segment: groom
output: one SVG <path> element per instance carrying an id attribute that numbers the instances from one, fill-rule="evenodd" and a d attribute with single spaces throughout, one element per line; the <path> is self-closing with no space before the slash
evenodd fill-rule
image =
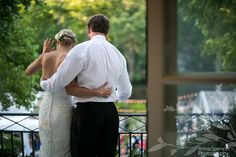
<path id="1" fill-rule="evenodd" d="M 112 94 L 107 98 L 98 97 L 86 98 L 74 97 L 74 102 L 76 105 L 72 120 L 71 143 L 72 157 L 114 157 L 117 145 L 119 121 L 117 110 L 114 104 L 115 101 L 128 99 L 131 95 L 132 91 L 132 87 L 128 75 L 126 61 L 124 57 L 115 46 L 108 42 L 106 39 L 109 29 L 109 21 L 106 16 L 99 14 L 90 18 L 88 25 L 88 35 L 90 40 L 77 45 L 72 49 L 59 67 L 57 71 L 50 79 L 41 81 L 40 85 L 45 90 L 53 91 L 66 86 L 75 78 L 77 78 L 77 83 L 81 86 L 88 88 L 97 88 L 105 82 L 108 82 L 108 87 L 111 87 L 113 90 Z"/>

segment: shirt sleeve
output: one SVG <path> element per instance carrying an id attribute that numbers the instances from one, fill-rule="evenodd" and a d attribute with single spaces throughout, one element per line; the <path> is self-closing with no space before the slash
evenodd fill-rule
<path id="1" fill-rule="evenodd" d="M 117 94 L 118 100 L 126 100 L 131 96 L 132 92 L 132 86 L 130 82 L 129 76 L 127 70 L 126 61 L 125 64 L 123 72 L 119 78 L 118 81 L 117 90 Z"/>
<path id="2" fill-rule="evenodd" d="M 55 91 L 60 88 L 62 88 L 69 84 L 81 71 L 83 68 L 84 62 L 84 58 L 83 58 L 79 48 L 78 47 L 74 47 L 67 55 L 63 61 L 58 68 L 56 73 L 53 74 L 52 77 L 46 80 L 41 80 L 40 84 L 41 88 L 47 91 Z"/>

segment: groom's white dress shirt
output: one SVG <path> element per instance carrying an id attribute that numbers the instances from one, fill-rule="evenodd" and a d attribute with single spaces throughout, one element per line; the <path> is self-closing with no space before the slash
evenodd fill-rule
<path id="1" fill-rule="evenodd" d="M 96 35 L 90 40 L 82 43 L 75 46 L 68 54 L 64 60 L 58 68 L 57 71 L 50 79 L 41 81 L 40 85 L 44 90 L 49 91 L 55 91 L 68 85 L 73 79 L 77 77 L 77 83 L 81 86 L 88 88 L 93 89 L 97 88 L 106 82 L 108 82 L 108 86 L 112 87 L 113 91 L 109 98 L 104 98 L 96 97 L 86 98 L 74 97 L 74 103 L 79 102 L 86 102 L 90 101 L 97 102 L 113 102 L 117 100 L 124 100 L 128 99 L 131 95 L 132 91 L 132 87 L 129 78 L 127 70 L 126 61 L 124 57 L 115 46 L 108 42 L 104 36 L 100 35 Z"/>

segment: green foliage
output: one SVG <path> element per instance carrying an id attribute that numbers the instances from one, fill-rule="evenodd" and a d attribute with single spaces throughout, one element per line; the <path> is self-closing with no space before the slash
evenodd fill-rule
<path id="1" fill-rule="evenodd" d="M 35 91 L 33 87 L 35 87 L 35 83 L 24 75 L 24 71 L 26 67 L 32 60 L 34 56 L 35 50 L 38 47 L 32 43 L 32 38 L 34 34 L 34 30 L 26 26 L 20 19 L 20 13 L 25 11 L 32 3 L 39 3 L 38 0 L 33 1 L 29 0 L 24 0 L 18 1 L 11 0 L 7 1 L 1 1 L 0 4 L 1 9 L 0 14 L 0 32 L 1 30 L 0 39 L 0 68 L 1 66 L 0 75 L 0 100 L 3 110 L 14 104 L 18 106 L 26 106 L 26 108 L 30 107 L 31 102 L 34 98 Z"/>
<path id="2" fill-rule="evenodd" d="M 19 136 L 18 135 L 14 135 L 11 137 L 12 136 L 8 133 L 3 133 L 3 148 L 1 148 L 0 156 L 7 157 L 17 156 L 18 152 L 20 152 L 21 140 Z M 13 151 L 11 154 L 12 146 L 12 141 L 14 145 L 13 146 Z"/>
<path id="3" fill-rule="evenodd" d="M 123 109 L 134 110 L 138 110 L 136 111 L 141 110 L 143 111 L 146 110 L 146 104 L 144 103 L 129 103 L 121 102 L 117 102 L 116 105 L 118 109 Z"/>
<path id="4" fill-rule="evenodd" d="M 206 56 L 212 55 L 216 57 L 216 62 L 220 64 L 218 71 L 236 71 L 236 62 L 235 64 L 236 56 L 236 28 L 235 30 L 236 22 L 236 0 L 223 0 L 225 1 L 217 0 L 209 0 L 205 1 L 201 0 L 202 1 L 196 0 L 179 0 L 179 6 L 185 8 L 188 14 L 183 18 L 187 21 L 193 20 L 197 28 L 199 28 L 205 39 L 203 47 L 203 54 Z"/>
<path id="5" fill-rule="evenodd" d="M 1 6 L 0 13 L 0 17 L 1 15 L 0 22 L 0 33 L 1 31 L 0 38 L 2 42 L 7 43 L 7 41 L 9 41 L 13 35 L 12 32 L 13 29 L 14 31 L 14 26 L 13 24 L 15 20 L 19 18 L 19 16 L 20 12 L 26 9 L 30 6 L 32 2 L 36 4 L 39 4 L 41 0 L 6 0 L 8 1 L 3 0 L 1 1 L 0 2 L 0 8 Z"/>
<path id="6" fill-rule="evenodd" d="M 205 39 L 204 35 L 202 34 L 200 29 L 198 29 L 195 25 L 195 20 L 191 19 L 190 19 L 185 15 L 187 15 L 191 14 L 187 11 L 185 4 L 183 7 L 181 3 L 178 6 L 178 40 L 178 71 L 181 72 L 203 72 L 214 71 L 215 69 L 214 54 L 209 54 L 207 55 L 202 53 L 203 51 L 203 46 Z"/>
<path id="7" fill-rule="evenodd" d="M 119 12 L 116 16 L 112 15 L 111 18 L 111 38 L 114 43 L 121 51 L 127 59 L 128 64 L 128 68 L 131 80 L 134 82 L 146 81 L 146 44 L 145 46 L 146 38 L 145 30 L 146 28 L 146 21 L 145 16 L 146 14 L 145 1 L 141 0 L 127 1 L 129 0 L 123 0 L 121 4 Z"/>

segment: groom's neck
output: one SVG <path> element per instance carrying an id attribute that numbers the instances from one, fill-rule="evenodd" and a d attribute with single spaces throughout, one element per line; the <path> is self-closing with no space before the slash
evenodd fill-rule
<path id="1" fill-rule="evenodd" d="M 97 32 L 91 32 L 90 35 L 90 39 L 91 39 L 95 36 L 97 35 L 101 35 L 105 37 L 107 36 L 103 33 Z"/>

